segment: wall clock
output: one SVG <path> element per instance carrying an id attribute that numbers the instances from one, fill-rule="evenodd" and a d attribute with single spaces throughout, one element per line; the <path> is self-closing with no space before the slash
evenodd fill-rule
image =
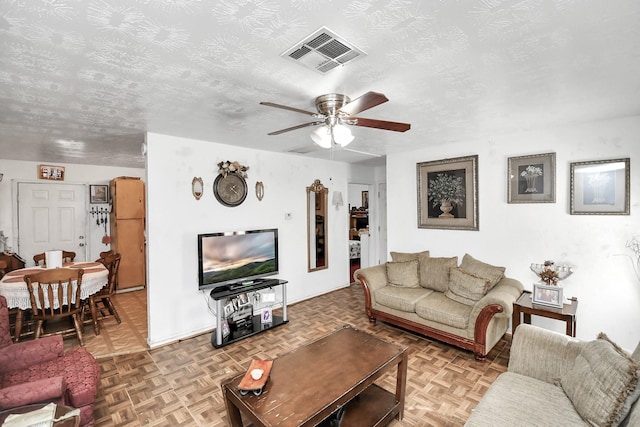
<path id="1" fill-rule="evenodd" d="M 225 175 L 223 174 L 218 175 L 215 180 L 213 186 L 214 195 L 219 202 L 224 205 L 230 207 L 239 206 L 246 198 L 248 192 L 248 188 L 245 179 L 241 176 L 235 173 L 229 173 Z"/>

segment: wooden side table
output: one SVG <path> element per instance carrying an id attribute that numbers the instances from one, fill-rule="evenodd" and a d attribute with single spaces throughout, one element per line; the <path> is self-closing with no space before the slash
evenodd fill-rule
<path id="1" fill-rule="evenodd" d="M 576 337 L 576 314 L 578 303 L 577 297 L 572 298 L 569 304 L 564 304 L 562 308 L 557 308 L 533 303 L 532 298 L 532 293 L 529 291 L 524 291 L 518 299 L 513 304 L 512 329 L 512 334 L 514 334 L 517 327 L 521 321 L 521 314 L 523 315 L 524 323 L 531 324 L 531 315 L 535 315 L 558 320 L 565 321 L 566 325 L 566 335 Z"/>

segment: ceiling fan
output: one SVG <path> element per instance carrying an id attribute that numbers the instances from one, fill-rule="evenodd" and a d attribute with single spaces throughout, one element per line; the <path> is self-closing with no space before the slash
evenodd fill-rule
<path id="1" fill-rule="evenodd" d="M 259 102 L 263 105 L 287 110 L 309 115 L 315 120 L 311 122 L 302 124 L 268 133 L 268 135 L 277 135 L 287 132 L 307 127 L 321 125 L 311 133 L 312 140 L 318 145 L 324 148 L 331 148 L 334 144 L 344 147 L 353 141 L 354 137 L 346 125 L 367 127 L 400 132 L 404 132 L 410 129 L 411 125 L 406 123 L 395 122 L 357 117 L 354 115 L 388 101 L 386 95 L 370 91 L 352 101 L 347 95 L 332 93 L 319 96 L 314 100 L 317 112 L 313 112 L 270 102 Z"/>

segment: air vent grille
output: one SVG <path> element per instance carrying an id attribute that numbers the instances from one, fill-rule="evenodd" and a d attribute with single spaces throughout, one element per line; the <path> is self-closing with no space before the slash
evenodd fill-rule
<path id="1" fill-rule="evenodd" d="M 344 65 L 358 58 L 366 56 L 366 53 L 347 42 L 325 27 L 322 27 L 288 50 L 281 55 L 295 61 L 304 66 L 324 74 L 341 65 Z"/>
<path id="2" fill-rule="evenodd" d="M 292 58 L 297 60 L 298 59 L 310 52 L 311 50 L 310 48 L 306 46 L 302 46 L 301 48 L 296 50 L 288 55 Z"/>
<path id="3" fill-rule="evenodd" d="M 315 146 L 312 145 L 314 144 L 307 144 L 306 146 L 294 148 L 288 150 L 286 151 L 290 153 L 303 154 L 307 154 L 312 152 L 316 150 Z"/>

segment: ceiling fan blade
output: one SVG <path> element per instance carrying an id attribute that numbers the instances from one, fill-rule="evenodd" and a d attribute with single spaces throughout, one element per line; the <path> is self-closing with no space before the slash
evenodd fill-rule
<path id="1" fill-rule="evenodd" d="M 404 132 L 410 129 L 411 125 L 407 123 L 393 122 L 374 119 L 361 118 L 355 117 L 351 117 L 350 120 L 356 120 L 355 126 L 360 126 L 381 129 L 399 132 Z"/>
<path id="2" fill-rule="evenodd" d="M 316 112 L 312 112 L 283 105 L 277 104 L 270 102 L 260 102 L 261 106 L 262 105 L 283 109 L 286 110 L 300 113 L 312 116 L 316 116 L 319 114 Z"/>
<path id="3" fill-rule="evenodd" d="M 324 121 L 316 121 L 314 122 L 313 122 L 302 124 L 272 132 L 268 133 L 268 135 L 278 135 L 287 132 L 299 129 L 306 127 L 317 125 L 324 123 Z"/>
<path id="4" fill-rule="evenodd" d="M 353 115 L 374 107 L 388 101 L 388 98 L 383 94 L 371 91 L 370 91 L 350 102 L 339 109 L 339 111 L 346 113 L 348 115 Z"/>

